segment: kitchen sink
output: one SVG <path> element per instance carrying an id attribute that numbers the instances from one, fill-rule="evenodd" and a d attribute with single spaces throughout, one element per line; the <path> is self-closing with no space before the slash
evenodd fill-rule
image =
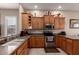
<path id="1" fill-rule="evenodd" d="M 24 42 L 22 41 L 13 41 L 16 42 Z"/>
<path id="2" fill-rule="evenodd" d="M 11 42 L 13 43 L 8 43 L 1 45 L 4 46 L 12 46 L 21 44 L 21 42 Z"/>

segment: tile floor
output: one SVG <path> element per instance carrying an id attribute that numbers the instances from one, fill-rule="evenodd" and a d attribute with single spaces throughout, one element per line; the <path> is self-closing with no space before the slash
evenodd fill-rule
<path id="1" fill-rule="evenodd" d="M 45 53 L 44 48 L 34 48 L 30 49 L 30 51 L 29 55 L 67 55 L 65 52 L 58 48 L 57 49 L 61 52 L 57 53 Z"/>

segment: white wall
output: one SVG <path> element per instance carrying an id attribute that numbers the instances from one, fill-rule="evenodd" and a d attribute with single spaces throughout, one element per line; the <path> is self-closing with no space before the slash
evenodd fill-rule
<path id="1" fill-rule="evenodd" d="M 72 19 L 79 19 L 79 11 L 51 11 L 51 14 L 54 14 L 60 12 L 63 16 L 64 14 L 65 20 L 65 29 L 64 30 L 66 31 L 67 35 L 78 35 L 79 33 L 79 29 L 70 29 L 69 26 L 69 20 Z M 34 17 L 35 15 L 34 14 L 36 11 L 36 16 L 38 17 L 42 17 L 42 16 L 47 14 L 47 11 L 43 11 L 39 10 L 38 11 L 30 10 L 31 11 L 26 10 L 24 11 L 29 12 L 33 14 Z M 55 30 L 55 32 L 60 32 L 62 30 Z"/>
<path id="2" fill-rule="evenodd" d="M 22 29 L 22 14 L 21 16 L 22 12 L 24 12 L 24 10 L 22 6 L 20 4 L 19 7 L 19 33 Z"/>
<path id="3" fill-rule="evenodd" d="M 65 31 L 66 31 L 68 35 L 78 35 L 79 33 L 79 29 L 70 29 L 69 26 L 69 20 L 72 19 L 79 19 L 79 11 L 64 11 L 66 12 L 62 12 L 65 17 Z"/>
<path id="4" fill-rule="evenodd" d="M 1 11 L 0 9 L 1 21 L 1 27 L 2 25 L 1 31 L 1 35 L 4 36 L 5 36 L 5 30 L 4 32 L 5 26 L 4 27 L 5 23 L 5 16 L 17 16 L 17 21 L 18 23 L 16 24 L 19 24 L 18 20 L 19 22 L 19 10 L 15 10 L 11 9 L 13 10 L 9 9 L 11 10 L 7 9 L 2 9 Z M 18 30 L 17 33 L 18 35 Z M 19 25 L 17 26 L 19 27 Z M 17 29 L 19 30 L 19 28 Z"/>

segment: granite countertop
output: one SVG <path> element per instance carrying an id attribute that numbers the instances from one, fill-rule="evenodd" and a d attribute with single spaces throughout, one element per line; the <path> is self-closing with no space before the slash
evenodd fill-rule
<path id="1" fill-rule="evenodd" d="M 0 46 L 0 55 L 9 55 L 13 53 L 26 39 L 27 41 L 30 36 L 26 36 L 24 37 L 20 37 L 13 40 L 4 44 Z"/>
<path id="2" fill-rule="evenodd" d="M 79 36 L 73 35 L 67 35 L 64 37 L 72 39 L 76 39 L 79 40 Z"/>
<path id="3" fill-rule="evenodd" d="M 75 35 L 58 35 L 61 36 L 72 39 L 79 40 L 79 36 Z"/>

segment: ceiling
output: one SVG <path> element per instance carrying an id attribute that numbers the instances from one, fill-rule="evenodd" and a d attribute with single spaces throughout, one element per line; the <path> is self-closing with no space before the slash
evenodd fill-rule
<path id="1" fill-rule="evenodd" d="M 62 7 L 61 10 L 70 10 L 71 12 L 71 10 L 75 11 L 79 11 L 79 3 L 21 3 L 21 5 L 22 5 L 24 9 L 35 9 L 34 6 L 37 5 L 39 7 L 36 9 L 47 10 L 58 10 L 58 6 L 61 6 Z"/>
<path id="2" fill-rule="evenodd" d="M 19 4 L 17 3 L 0 3 L 0 9 L 19 9 Z"/>
<path id="3" fill-rule="evenodd" d="M 20 3 L 23 7 L 25 9 L 29 9 L 34 10 L 35 9 L 34 6 L 37 5 L 39 7 L 36 9 L 40 10 L 38 9 L 43 10 L 59 10 L 58 7 L 59 6 L 63 7 L 60 9 L 62 10 L 66 10 L 70 11 L 68 10 L 72 11 L 71 10 L 75 11 L 79 11 L 79 3 Z M 19 3 L 0 3 L 0 9 L 19 9 Z"/>

